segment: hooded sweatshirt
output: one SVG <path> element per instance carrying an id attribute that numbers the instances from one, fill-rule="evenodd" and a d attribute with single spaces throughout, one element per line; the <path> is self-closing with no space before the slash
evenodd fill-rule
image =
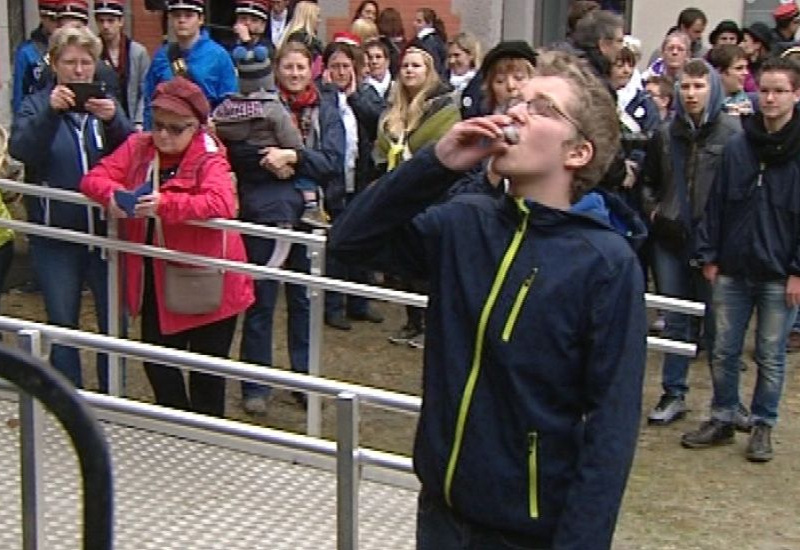
<path id="1" fill-rule="evenodd" d="M 652 231 L 655 238 L 664 244 L 673 238 L 682 238 L 682 242 L 676 244 L 682 247 L 687 244 L 689 235 L 699 222 L 704 212 L 707 199 L 726 142 L 741 129 L 738 120 L 722 112 L 723 92 L 718 74 L 709 66 L 709 78 L 710 88 L 707 104 L 698 123 L 688 114 L 681 93 L 677 97 L 675 118 L 663 123 L 650 143 L 645 162 L 643 191 L 644 207 L 648 220 L 656 213 Z"/>

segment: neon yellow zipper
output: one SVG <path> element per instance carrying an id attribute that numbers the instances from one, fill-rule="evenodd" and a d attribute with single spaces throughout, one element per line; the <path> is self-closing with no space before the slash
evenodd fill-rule
<path id="1" fill-rule="evenodd" d="M 525 299 L 535 279 L 539 269 L 535 267 L 527 278 L 523 282 L 513 304 L 501 336 L 502 340 L 505 342 L 509 341 Z"/>
<path id="2" fill-rule="evenodd" d="M 444 496 L 448 505 L 452 505 L 451 498 L 451 491 L 454 474 L 463 440 L 464 430 L 467 416 L 479 374 L 485 335 L 490 315 L 511 265 L 518 252 L 526 230 L 530 211 L 521 198 L 517 198 L 516 203 L 523 215 L 522 219 L 502 259 L 486 301 L 482 309 L 476 333 L 475 347 L 470 370 L 460 402 L 453 444 L 447 466 L 444 485 Z"/>
<path id="3" fill-rule="evenodd" d="M 529 432 L 528 462 L 529 516 L 533 519 L 538 519 L 539 515 L 538 500 L 538 466 L 537 462 L 538 444 L 538 434 L 535 432 Z"/>

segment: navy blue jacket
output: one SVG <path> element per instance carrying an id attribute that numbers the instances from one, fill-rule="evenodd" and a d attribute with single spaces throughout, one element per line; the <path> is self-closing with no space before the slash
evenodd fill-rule
<path id="1" fill-rule="evenodd" d="M 78 192 L 82 177 L 104 156 L 114 151 L 133 130 L 131 123 L 125 116 L 121 106 L 117 104 L 115 117 L 109 122 L 105 123 L 91 115 L 87 115 L 82 125 L 75 114 L 55 112 L 48 104 L 52 88 L 48 88 L 25 97 L 14 119 L 10 136 L 9 151 L 12 156 L 25 164 L 26 181 L 34 183 Z M 26 203 L 29 220 L 38 223 L 82 231 L 90 229 L 86 206 L 31 197 Z"/>
<path id="2" fill-rule="evenodd" d="M 21 44 L 15 53 L 13 87 L 12 98 L 12 114 L 18 112 L 23 98 L 27 95 L 35 91 L 35 84 L 39 76 L 36 71 L 41 70 L 40 63 L 47 49 L 48 39 L 41 25 L 31 33 L 30 38 Z"/>
<path id="3" fill-rule="evenodd" d="M 427 279 L 430 285 L 423 381 L 423 404 L 414 449 L 414 467 L 426 491 L 444 499 L 458 514 L 485 527 L 518 533 L 535 545 L 564 549 L 608 549 L 635 447 L 639 423 L 646 340 L 643 279 L 634 250 L 609 226 L 589 214 L 562 211 L 507 196 L 463 193 L 444 203 L 432 206 L 461 175 L 444 168 L 429 145 L 357 196 L 331 228 L 328 251 L 340 260 Z"/>
<path id="4" fill-rule="evenodd" d="M 241 219 L 258 223 L 295 225 L 303 212 L 303 200 L 301 194 L 295 187 L 296 178 L 310 179 L 325 190 L 327 201 L 344 201 L 344 156 L 345 140 L 344 127 L 340 116 L 336 90 L 327 88 L 320 90 L 320 103 L 318 111 L 318 124 L 314 124 L 310 141 L 299 153 L 299 159 L 294 178 L 282 180 L 260 166 L 259 162 L 263 155 L 258 152 L 260 148 L 242 141 L 226 143 L 232 167 L 237 177 Z"/>
<path id="5" fill-rule="evenodd" d="M 784 164 L 761 166 L 744 132 L 730 139 L 724 150 L 706 206 L 705 215 L 698 229 L 697 255 L 701 262 L 717 264 L 724 275 L 749 278 L 760 281 L 783 280 L 790 275 L 800 276 L 800 157 Z"/>

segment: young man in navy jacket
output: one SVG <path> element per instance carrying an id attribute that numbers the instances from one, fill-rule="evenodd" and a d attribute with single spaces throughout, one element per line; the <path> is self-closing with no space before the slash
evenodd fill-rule
<path id="1" fill-rule="evenodd" d="M 758 370 L 751 406 L 752 433 L 744 455 L 752 462 L 765 462 L 772 459 L 771 431 L 776 423 L 785 374 L 786 342 L 800 299 L 800 117 L 797 106 L 800 96 L 800 68 L 788 59 L 773 59 L 764 63 L 759 78 L 759 112 L 743 120 L 744 133 L 731 138 L 724 150 L 698 234 L 698 254 L 705 278 L 711 283 L 716 332 L 712 355 L 713 394 L 710 420 L 683 436 L 681 444 L 691 449 L 734 443 L 733 423 L 739 400 L 739 364 L 748 323 L 753 311 L 757 312 L 755 357 Z"/>
<path id="2" fill-rule="evenodd" d="M 414 464 L 422 485 L 419 503 L 417 541 L 419 549 L 514 548 L 609 549 L 638 434 L 646 341 L 643 279 L 634 250 L 619 233 L 641 238 L 641 223 L 625 225 L 608 196 L 593 190 L 620 145 L 614 106 L 602 82 L 572 55 L 548 52 L 538 59 L 536 76 L 524 87 L 522 98 L 504 114 L 473 118 L 456 124 L 435 146 L 428 147 L 361 193 L 333 225 L 329 251 L 340 259 L 430 280 L 421 417 L 415 443 Z M 435 204 L 466 171 L 490 157 L 493 171 L 505 177 L 509 191 L 501 196 L 462 193 L 442 204 Z M 511 125 L 517 135 L 504 142 L 503 127 Z"/>

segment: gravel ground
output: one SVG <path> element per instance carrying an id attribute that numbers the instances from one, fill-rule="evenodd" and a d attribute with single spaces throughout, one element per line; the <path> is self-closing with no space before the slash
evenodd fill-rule
<path id="1" fill-rule="evenodd" d="M 643 423 L 634 467 L 628 486 L 614 544 L 619 550 L 748 549 L 771 550 L 800 549 L 800 523 L 796 517 L 800 504 L 800 419 L 800 376 L 796 371 L 800 355 L 790 356 L 779 426 L 774 431 L 775 460 L 766 464 L 750 464 L 742 458 L 747 438 L 739 434 L 735 445 L 715 449 L 688 451 L 678 445 L 681 433 L 696 426 L 706 416 L 710 393 L 710 381 L 703 359 L 692 363 L 689 402 L 691 410 L 686 420 L 667 427 L 648 427 Z M 357 323 L 351 332 L 324 329 L 323 373 L 329 377 L 414 394 L 420 394 L 421 351 L 387 344 L 386 336 L 401 325 L 402 309 L 395 305 L 378 304 L 387 320 L 382 324 Z M 410 453 L 415 419 L 403 414 L 364 408 L 361 437 L 366 446 L 406 454 Z M 229 417 L 297 432 L 304 430 L 304 413 L 285 391 L 274 390 L 267 415 L 250 419 L 240 409 L 238 384 L 228 384 L 228 412 Z M 45 320 L 40 295 L 12 293 L 3 296 L 2 314 L 36 320 Z M 660 355 L 649 355 L 644 401 L 646 408 L 652 407 L 660 394 Z M 128 369 L 127 386 L 130 397 L 151 401 L 152 395 L 142 371 L 135 362 Z M 275 358 L 278 368 L 288 365 L 285 343 L 283 310 L 276 321 Z M 743 398 L 748 402 L 754 379 L 752 344 L 745 350 L 751 366 L 744 375 Z M 86 298 L 82 320 L 83 327 L 94 330 L 90 299 Z M 335 428 L 330 404 L 324 409 L 324 432 L 329 437 Z M 94 385 L 93 369 L 83 368 L 89 387 Z"/>

